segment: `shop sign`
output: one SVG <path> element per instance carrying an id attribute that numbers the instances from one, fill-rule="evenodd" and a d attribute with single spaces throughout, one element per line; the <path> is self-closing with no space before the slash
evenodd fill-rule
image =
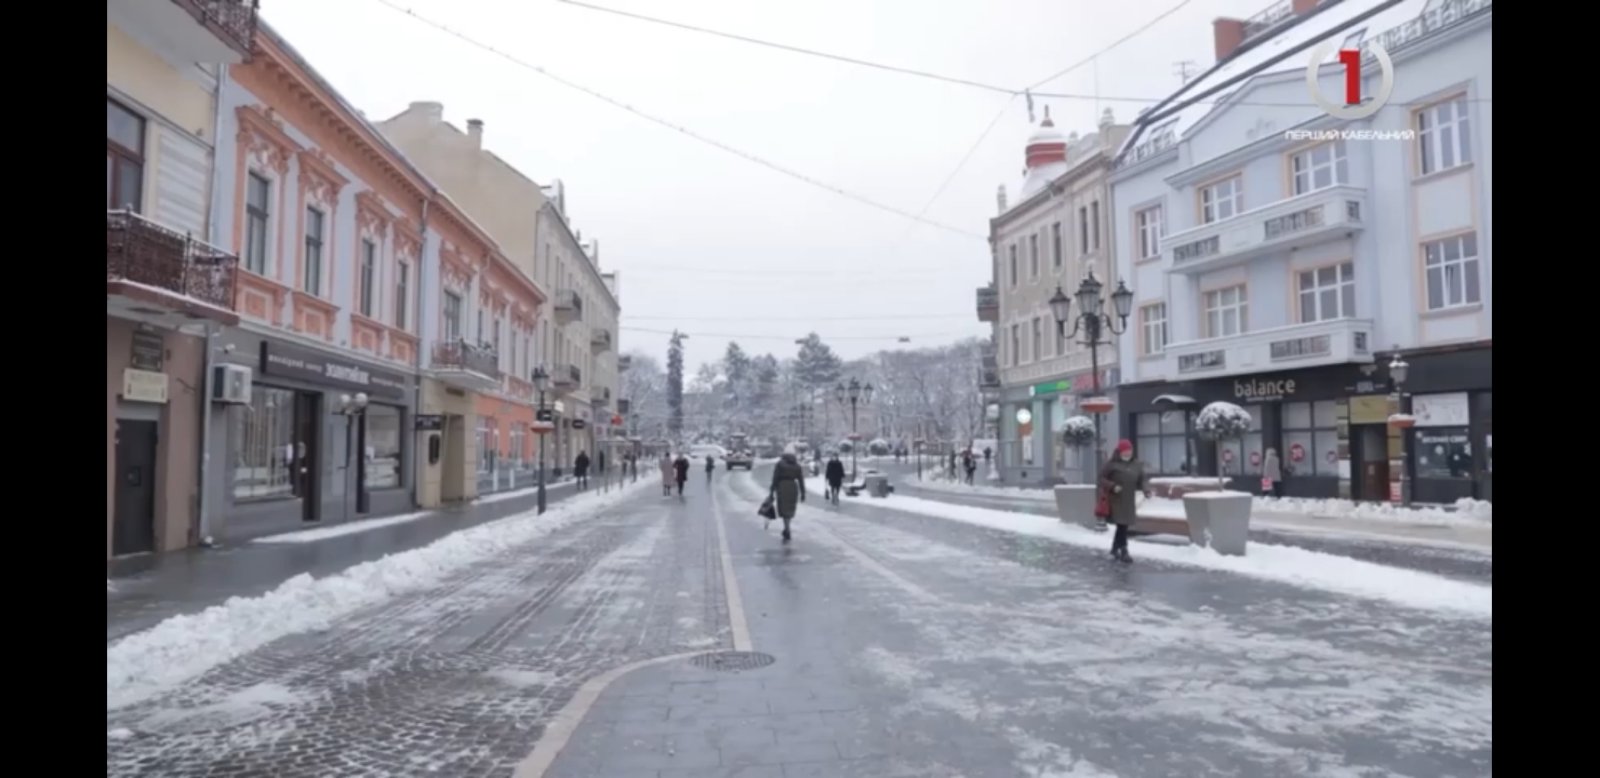
<path id="1" fill-rule="evenodd" d="M 536 410 L 536 420 L 542 422 L 554 422 L 554 411 L 548 408 L 541 408 Z"/>
<path id="2" fill-rule="evenodd" d="M 1303 445 L 1298 443 L 1290 445 L 1289 452 L 1290 461 L 1297 463 L 1303 461 L 1306 453 Z"/>
<path id="3" fill-rule="evenodd" d="M 1282 399 L 1293 396 L 1296 391 L 1296 379 L 1277 379 L 1245 378 L 1234 380 L 1234 395 L 1236 399 L 1253 400 L 1269 400 Z"/>
<path id="4" fill-rule="evenodd" d="M 583 429 L 587 426 L 587 422 L 583 419 L 573 419 L 571 423 L 571 428 L 579 430 Z"/>
<path id="5" fill-rule="evenodd" d="M 1029 387 L 1029 396 L 1035 396 L 1062 393 L 1071 392 L 1073 388 L 1073 383 L 1071 379 L 1063 379 L 1034 385 Z"/>
<path id="6" fill-rule="evenodd" d="M 1197 372 L 1224 368 L 1226 364 L 1225 350 L 1218 350 L 1180 355 L 1178 359 L 1178 371 L 1182 373 Z"/>
<path id="7" fill-rule="evenodd" d="M 1387 395 L 1365 395 L 1349 397 L 1349 423 L 1354 425 L 1371 424 L 1386 424 L 1391 411 L 1391 398 Z"/>
<path id="8" fill-rule="evenodd" d="M 1466 392 L 1425 395 L 1415 395 L 1412 399 L 1412 414 L 1416 419 L 1416 427 L 1468 427 L 1470 417 L 1468 396 Z"/>
<path id="9" fill-rule="evenodd" d="M 443 428 L 443 416 L 438 414 L 420 414 L 415 416 L 415 429 L 418 431 L 441 431 Z"/>
<path id="10" fill-rule="evenodd" d="M 168 401 L 168 376 L 164 373 L 132 368 L 125 368 L 123 378 L 122 400 L 163 404 Z"/>
<path id="11" fill-rule="evenodd" d="M 406 397 L 407 385 L 405 378 L 397 374 L 371 369 L 351 361 L 311 350 L 279 343 L 263 341 L 261 345 L 261 371 L 263 375 L 286 377 L 317 384 L 364 392 L 372 396 L 393 399 L 402 399 Z"/>
<path id="12" fill-rule="evenodd" d="M 1270 360 L 1275 361 L 1284 361 L 1327 356 L 1331 354 L 1331 338 L 1327 335 L 1311 336 L 1270 342 Z"/>
<path id="13" fill-rule="evenodd" d="M 139 329 L 132 331 L 130 362 L 131 367 L 142 371 L 161 372 L 164 368 L 164 339 L 160 333 Z"/>

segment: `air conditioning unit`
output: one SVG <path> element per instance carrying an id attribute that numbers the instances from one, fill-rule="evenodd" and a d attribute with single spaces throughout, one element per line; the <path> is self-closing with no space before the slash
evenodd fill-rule
<path id="1" fill-rule="evenodd" d="M 212 398 L 214 402 L 234 404 L 250 404 L 252 395 L 253 369 L 248 366 L 231 364 L 214 365 Z"/>

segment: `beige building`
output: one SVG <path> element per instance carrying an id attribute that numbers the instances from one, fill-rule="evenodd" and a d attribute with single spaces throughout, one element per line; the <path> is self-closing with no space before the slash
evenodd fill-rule
<path id="1" fill-rule="evenodd" d="M 255 21 L 252 5 L 220 0 L 107 4 L 107 180 L 108 212 L 107 307 L 107 558 L 183 548 L 200 541 L 202 407 L 208 402 L 206 341 L 217 324 L 232 324 L 237 257 L 211 245 L 217 85 L 221 66 L 242 61 L 252 49 Z"/>
<path id="2" fill-rule="evenodd" d="M 1005 187 L 1000 190 L 999 215 L 990 220 L 994 275 L 990 288 L 979 290 L 979 319 L 995 324 L 994 368 L 998 375 L 999 475 L 1006 482 L 1053 482 L 1080 478 L 1079 452 L 1064 446 L 1057 431 L 1065 419 L 1078 414 L 1077 401 L 1093 392 L 1090 350 L 1080 342 L 1084 339 L 1061 336 L 1048 302 L 1059 288 L 1070 297 L 1089 273 L 1104 283 L 1107 298 L 1115 286 L 1108 182 L 1112 158 L 1129 128 L 1116 124 L 1107 108 L 1096 131 L 1081 137 L 1075 132 L 1063 137 L 1047 113 L 1026 145 L 1024 177 L 1016 204 L 1008 204 Z M 1103 345 L 1098 351 L 1101 389 L 1108 391 L 1115 381 L 1116 347 Z M 1115 440 L 1114 421 L 1107 415 L 1102 437 Z"/>
<path id="3" fill-rule="evenodd" d="M 588 452 L 592 459 L 610 431 L 619 388 L 616 359 L 620 306 L 617 274 L 600 271 L 598 240 L 584 240 L 568 214 L 564 186 L 557 180 L 543 187 L 485 148 L 483 122 L 469 119 L 465 132 L 444 120 L 441 103 L 419 102 L 378 125 L 381 131 L 459 204 L 475 222 L 483 226 L 521 272 L 551 294 L 551 300 L 540 307 L 533 336 L 535 365 L 542 366 L 550 376 L 546 397 L 556 428 L 546 441 L 547 464 L 559 472 L 569 471 L 578 452 Z"/>

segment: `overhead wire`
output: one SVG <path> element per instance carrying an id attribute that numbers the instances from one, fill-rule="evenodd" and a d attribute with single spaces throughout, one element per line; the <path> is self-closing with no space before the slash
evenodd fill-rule
<path id="1" fill-rule="evenodd" d="M 526 61 L 389 0 L 373 0 L 377 3 L 523 68 L 527 69 L 572 90 L 580 92 L 655 124 L 665 127 L 692 139 L 804 183 L 865 205 L 943 230 L 975 239 L 988 240 L 985 236 L 921 217 L 909 211 L 871 199 L 817 179 L 677 124 L 554 73 L 543 67 Z"/>

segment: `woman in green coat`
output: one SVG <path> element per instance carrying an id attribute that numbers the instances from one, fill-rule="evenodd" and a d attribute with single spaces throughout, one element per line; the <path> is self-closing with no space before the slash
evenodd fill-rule
<path id="1" fill-rule="evenodd" d="M 1135 522 L 1137 515 L 1136 493 L 1143 493 L 1148 500 L 1150 494 L 1144 467 L 1133 455 L 1133 444 L 1124 438 L 1118 443 L 1115 456 L 1105 464 L 1100 473 L 1099 484 L 1103 494 L 1110 507 L 1110 521 L 1116 525 L 1111 552 L 1113 558 L 1123 562 L 1132 562 L 1127 547 L 1129 527 Z"/>
<path id="2" fill-rule="evenodd" d="M 795 514 L 798 502 L 805 499 L 804 470 L 798 461 L 792 448 L 785 451 L 779 462 L 775 465 L 770 490 L 773 495 L 777 514 L 783 520 L 784 526 L 782 537 L 785 542 L 791 539 L 790 523 Z"/>

